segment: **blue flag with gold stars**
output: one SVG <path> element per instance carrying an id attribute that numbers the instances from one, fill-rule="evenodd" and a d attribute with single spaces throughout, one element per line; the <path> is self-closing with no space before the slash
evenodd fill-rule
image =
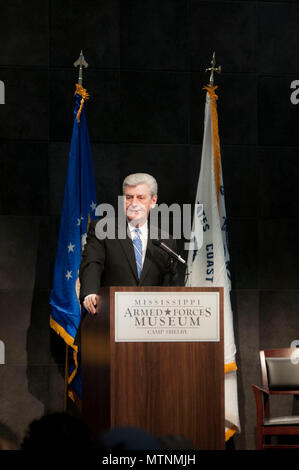
<path id="1" fill-rule="evenodd" d="M 81 317 L 81 309 L 79 301 L 79 282 L 78 275 L 82 251 L 84 247 L 89 222 L 95 218 L 96 200 L 96 193 L 92 157 L 86 119 L 84 111 L 84 103 L 89 96 L 83 86 L 76 84 L 73 131 L 70 148 L 67 174 L 64 195 L 54 273 L 53 285 L 50 297 L 51 312 L 50 325 L 65 341 L 69 347 L 69 359 L 68 394 L 74 400 L 81 397 L 80 350 L 74 342 Z"/>

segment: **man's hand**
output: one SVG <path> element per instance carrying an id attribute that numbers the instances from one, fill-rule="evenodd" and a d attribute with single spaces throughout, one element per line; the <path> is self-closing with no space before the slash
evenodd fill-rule
<path id="1" fill-rule="evenodd" d="M 97 294 L 90 294 L 84 298 L 83 304 L 85 308 L 89 313 L 94 314 L 99 313 L 100 308 L 101 300 L 100 296 Z"/>

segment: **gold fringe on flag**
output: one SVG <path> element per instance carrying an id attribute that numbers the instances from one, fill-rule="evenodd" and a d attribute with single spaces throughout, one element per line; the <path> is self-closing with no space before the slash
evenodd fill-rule
<path id="1" fill-rule="evenodd" d="M 231 363 L 225 364 L 224 368 L 224 372 L 225 374 L 230 372 L 238 370 L 237 366 L 235 362 L 233 362 Z"/>
<path id="2" fill-rule="evenodd" d="M 74 339 L 67 333 L 65 329 L 58 324 L 52 317 L 50 314 L 50 326 L 57 334 L 61 336 L 67 345 L 72 347 L 75 351 L 78 351 L 78 346 L 74 344 Z"/>
<path id="3" fill-rule="evenodd" d="M 225 441 L 227 441 L 238 431 L 237 427 L 233 425 L 233 426 L 228 429 L 225 433 Z"/>
<path id="4" fill-rule="evenodd" d="M 238 430 L 236 426 L 233 425 L 227 429 L 225 433 L 225 441 L 228 441 Z M 225 364 L 224 367 L 224 372 L 225 374 L 238 370 L 238 368 L 235 362 L 231 362 L 233 363 Z"/>

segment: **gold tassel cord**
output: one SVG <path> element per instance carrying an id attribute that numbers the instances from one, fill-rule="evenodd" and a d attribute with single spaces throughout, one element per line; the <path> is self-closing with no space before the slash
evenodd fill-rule
<path id="1" fill-rule="evenodd" d="M 78 352 L 79 351 L 75 350 L 73 352 L 73 359 L 75 364 L 75 368 L 72 373 L 68 378 L 68 384 L 70 384 L 73 380 L 76 374 L 77 374 L 78 368 L 78 360 L 77 358 Z"/>
<path id="2" fill-rule="evenodd" d="M 76 90 L 74 94 L 76 95 L 77 93 L 82 98 L 81 100 L 80 107 L 79 109 L 76 117 L 78 122 L 80 123 L 80 119 L 82 110 L 83 109 L 84 101 L 89 99 L 90 96 L 86 89 L 83 88 L 82 85 L 76 84 Z"/>
<path id="3" fill-rule="evenodd" d="M 210 98 L 211 104 L 212 131 L 213 148 L 214 168 L 215 181 L 217 198 L 219 212 L 220 214 L 220 196 L 221 174 L 221 162 L 220 141 L 218 127 L 217 101 L 218 97 L 215 92 L 218 86 L 214 86 L 206 85 L 203 89 L 207 90 Z"/>

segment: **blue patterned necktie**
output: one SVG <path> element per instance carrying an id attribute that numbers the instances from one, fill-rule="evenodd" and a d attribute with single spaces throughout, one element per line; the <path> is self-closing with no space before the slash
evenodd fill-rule
<path id="1" fill-rule="evenodd" d="M 136 228 L 134 231 L 136 235 L 136 236 L 133 241 L 134 250 L 137 268 L 138 277 L 139 279 L 141 274 L 142 268 L 142 242 L 140 236 L 140 229 Z"/>

